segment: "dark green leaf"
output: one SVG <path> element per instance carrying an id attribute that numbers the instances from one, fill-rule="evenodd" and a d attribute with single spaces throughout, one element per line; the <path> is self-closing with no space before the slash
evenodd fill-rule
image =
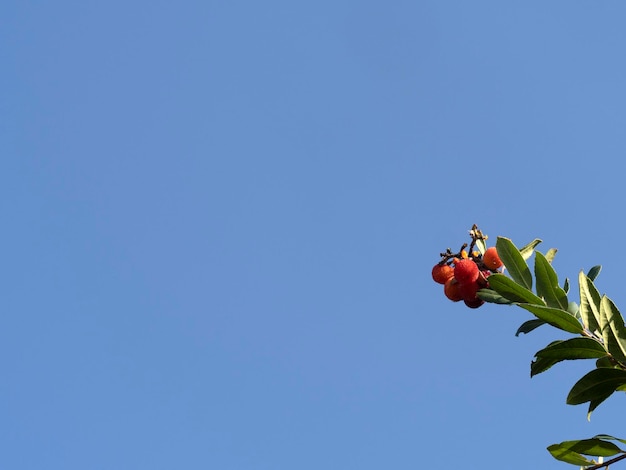
<path id="1" fill-rule="evenodd" d="M 571 405 L 575 405 L 596 400 L 603 400 L 607 398 L 619 387 L 626 384 L 626 371 L 618 369 L 600 368 L 591 371 L 584 376 L 573 386 L 568 395 L 566 402 Z"/>
<path id="2" fill-rule="evenodd" d="M 565 278 L 563 289 L 567 295 L 569 292 L 570 286 L 569 279 L 567 278 Z"/>
<path id="3" fill-rule="evenodd" d="M 599 358 L 596 362 L 596 367 L 599 368 L 613 368 L 615 367 L 615 363 L 613 359 L 609 356 L 604 356 L 606 357 Z"/>
<path id="4" fill-rule="evenodd" d="M 539 252 L 535 252 L 535 271 L 537 295 L 543 298 L 548 306 L 565 310 L 568 308 L 568 300 L 565 291 L 559 286 L 556 272 L 544 255 Z"/>
<path id="5" fill-rule="evenodd" d="M 536 246 L 542 242 L 543 241 L 539 239 L 535 239 L 523 247 L 519 250 L 524 260 L 525 260 L 529 259 L 532 255 Z"/>
<path id="6" fill-rule="evenodd" d="M 601 265 L 596 265 L 590 269 L 587 275 L 587 276 L 591 281 L 595 281 L 601 270 Z"/>
<path id="7" fill-rule="evenodd" d="M 601 344 L 596 341 L 589 338 L 573 338 L 563 341 L 555 341 L 535 354 L 536 358 L 531 364 L 531 377 L 547 370 L 555 364 L 564 360 L 591 359 L 606 356 L 606 352 Z"/>
<path id="8" fill-rule="evenodd" d="M 615 440 L 620 442 L 626 444 L 626 440 L 609 435 L 604 434 L 601 434 L 594 436 L 594 439 L 611 440 Z"/>
<path id="9" fill-rule="evenodd" d="M 520 326 L 515 334 L 515 336 L 520 336 L 518 335 L 522 333 L 526 334 L 532 331 L 542 325 L 547 323 L 545 321 L 537 319 L 533 319 L 525 322 Z"/>
<path id="10" fill-rule="evenodd" d="M 509 238 L 498 237 L 496 244 L 496 248 L 499 256 L 509 273 L 512 279 L 519 284 L 527 289 L 532 289 L 532 274 L 521 253 Z"/>
<path id="11" fill-rule="evenodd" d="M 578 320 L 566 311 L 559 309 L 538 305 L 520 304 L 521 307 L 531 312 L 538 318 L 546 322 L 559 329 L 572 333 L 582 333 L 583 328 Z"/>
<path id="12" fill-rule="evenodd" d="M 505 298 L 514 302 L 529 303 L 541 305 L 545 305 L 544 301 L 533 293 L 533 292 L 525 288 L 511 279 L 504 275 L 495 273 L 488 277 L 490 288 Z"/>
<path id="13" fill-rule="evenodd" d="M 583 337 L 578 337 L 561 341 L 557 341 L 534 354 L 538 357 L 554 358 L 560 360 L 591 359 L 603 357 L 608 355 L 604 348 L 599 342 L 589 338 Z"/>
<path id="14" fill-rule="evenodd" d="M 477 294 L 479 298 L 480 298 L 487 302 L 499 304 L 512 304 L 513 302 L 505 298 L 492 289 L 486 289 L 484 288 L 479 290 Z"/>
<path id="15" fill-rule="evenodd" d="M 549 369 L 559 361 L 555 359 L 549 358 L 537 358 L 531 362 L 531 371 L 530 375 L 533 377 Z"/>
<path id="16" fill-rule="evenodd" d="M 593 399 L 589 401 L 587 416 L 587 419 L 590 420 L 592 414 L 595 409 L 608 398 L 609 398 L 610 394 L 606 396 L 600 396 L 599 398 Z"/>

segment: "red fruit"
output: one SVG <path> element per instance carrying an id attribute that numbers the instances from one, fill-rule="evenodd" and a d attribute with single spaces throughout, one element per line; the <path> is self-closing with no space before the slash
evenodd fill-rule
<path id="1" fill-rule="evenodd" d="M 448 280 L 454 276 L 454 269 L 449 265 L 445 264 L 441 265 L 442 264 L 436 264 L 432 270 L 432 277 L 434 281 L 440 284 L 445 284 Z"/>
<path id="2" fill-rule="evenodd" d="M 459 291 L 461 285 L 453 276 L 445 283 L 444 288 L 444 293 L 447 298 L 454 302 L 459 302 L 457 301 L 463 300 L 463 297 Z"/>
<path id="3" fill-rule="evenodd" d="M 485 252 L 483 256 L 482 260 L 486 267 L 493 271 L 499 269 L 503 264 L 498 254 L 496 247 L 489 247 Z"/>
<path id="4" fill-rule="evenodd" d="M 482 299 L 478 298 L 477 298 L 473 300 L 464 300 L 465 305 L 470 308 L 478 308 L 484 304 L 484 302 Z"/>
<path id="5" fill-rule="evenodd" d="M 461 294 L 463 300 L 471 301 L 477 298 L 477 292 L 481 287 L 477 281 L 465 284 L 460 282 L 459 290 L 460 296 Z"/>
<path id="6" fill-rule="evenodd" d="M 456 262 L 454 270 L 454 277 L 459 283 L 464 284 L 470 284 L 474 282 L 478 279 L 479 273 L 479 269 L 477 265 L 473 260 L 469 259 L 463 259 Z"/>

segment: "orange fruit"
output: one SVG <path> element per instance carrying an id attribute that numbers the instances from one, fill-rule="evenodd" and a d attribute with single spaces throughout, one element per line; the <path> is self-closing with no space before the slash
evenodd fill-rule
<path id="1" fill-rule="evenodd" d="M 493 271 L 499 269 L 503 264 L 501 260 L 495 247 L 490 247 L 484 252 L 482 260 L 486 267 Z"/>
<path id="2" fill-rule="evenodd" d="M 445 284 L 448 280 L 454 276 L 454 269 L 450 265 L 444 264 L 436 264 L 432 269 L 432 277 L 434 281 L 440 284 Z"/>
<path id="3" fill-rule="evenodd" d="M 464 299 L 460 292 L 460 285 L 458 281 L 453 277 L 445 283 L 444 288 L 444 293 L 447 298 L 454 302 L 457 302 Z"/>

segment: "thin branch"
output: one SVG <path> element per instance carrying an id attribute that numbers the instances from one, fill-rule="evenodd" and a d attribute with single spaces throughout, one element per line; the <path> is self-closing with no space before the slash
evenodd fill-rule
<path id="1" fill-rule="evenodd" d="M 608 468 L 609 465 L 613 463 L 617 462 L 621 460 L 626 459 L 626 453 L 624 453 L 624 454 L 600 464 L 595 465 L 590 467 L 585 467 L 585 470 L 599 470 L 604 468 Z"/>

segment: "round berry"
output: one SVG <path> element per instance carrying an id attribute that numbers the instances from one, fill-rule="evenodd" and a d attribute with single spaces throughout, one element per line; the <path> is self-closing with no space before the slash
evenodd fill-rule
<path id="1" fill-rule="evenodd" d="M 472 283 L 476 281 L 479 275 L 479 269 L 477 265 L 473 260 L 469 259 L 462 259 L 455 264 L 454 273 L 454 278 L 460 283 L 464 284 L 468 284 Z"/>
<path id="2" fill-rule="evenodd" d="M 454 302 L 457 302 L 464 299 L 460 292 L 460 284 L 453 276 L 445 283 L 444 288 L 444 293 L 447 298 Z"/>
<path id="3" fill-rule="evenodd" d="M 465 305 L 470 308 L 478 308 L 484 304 L 484 301 L 478 297 L 473 300 L 464 300 Z"/>
<path id="4" fill-rule="evenodd" d="M 454 269 L 450 265 L 444 264 L 436 264 L 432 269 L 432 277 L 434 281 L 440 284 L 445 284 L 448 280 L 454 276 Z"/>
<path id="5" fill-rule="evenodd" d="M 486 267 L 493 271 L 499 269 L 503 264 L 498 254 L 496 247 L 489 247 L 485 252 L 483 256 L 482 260 Z"/>
<path id="6" fill-rule="evenodd" d="M 460 283 L 459 290 L 460 295 L 461 295 L 463 300 L 468 301 L 472 301 L 476 299 L 478 291 L 481 287 L 477 281 L 470 283 Z"/>

